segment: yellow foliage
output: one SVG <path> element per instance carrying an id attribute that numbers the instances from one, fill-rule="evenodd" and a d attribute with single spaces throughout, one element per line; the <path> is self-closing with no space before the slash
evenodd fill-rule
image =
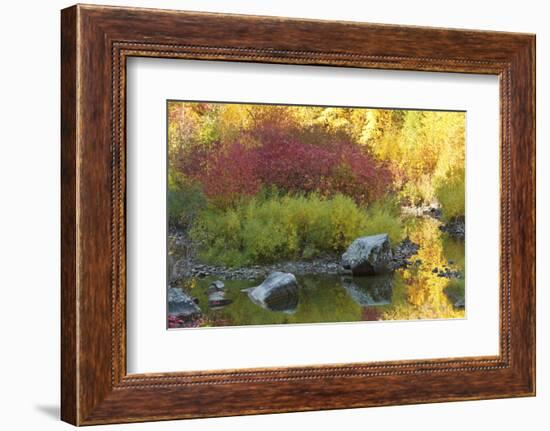
<path id="1" fill-rule="evenodd" d="M 437 187 L 448 178 L 450 172 L 464 172 L 465 156 L 465 128 L 466 116 L 464 112 L 453 112 L 391 109 L 266 105 L 238 104 L 216 104 L 169 102 L 168 107 L 169 122 L 168 129 L 169 154 L 177 154 L 181 146 L 198 144 L 207 145 L 214 141 L 231 142 L 237 137 L 247 146 L 259 145 L 250 135 L 242 132 L 252 129 L 266 119 L 280 118 L 296 129 L 294 133 L 303 133 L 302 139 L 321 144 L 327 143 L 314 130 L 323 130 L 335 139 L 338 134 L 344 134 L 360 145 L 367 146 L 374 155 L 389 166 L 394 176 L 394 189 L 400 190 L 400 196 L 413 203 L 434 201 L 437 197 L 435 192 Z"/>
<path id="2" fill-rule="evenodd" d="M 398 181 L 402 180 L 402 196 L 414 201 L 418 200 L 429 201 L 434 200 L 436 184 L 447 176 L 450 171 L 464 170 L 465 150 L 465 112 L 449 112 L 431 111 L 368 109 L 365 113 L 366 120 L 359 139 L 361 143 L 368 145 L 377 157 L 389 163 Z"/>
<path id="3" fill-rule="evenodd" d="M 420 245 L 418 252 L 411 260 L 421 260 L 420 266 L 408 267 L 403 273 L 403 279 L 406 289 L 406 305 L 393 307 L 385 311 L 382 319 L 389 320 L 427 319 L 440 318 L 464 318 L 464 310 L 454 308 L 444 290 L 449 286 L 450 280 L 433 272 L 434 267 L 441 269 L 447 266 L 443 247 L 442 234 L 438 226 L 438 222 L 432 219 L 422 219 L 410 232 L 410 240 Z"/>

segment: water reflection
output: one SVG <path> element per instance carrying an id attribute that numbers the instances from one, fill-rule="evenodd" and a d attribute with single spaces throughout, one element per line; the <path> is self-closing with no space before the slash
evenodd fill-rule
<path id="1" fill-rule="evenodd" d="M 408 227 L 408 237 L 420 246 L 417 254 L 410 259 L 414 263 L 407 268 L 382 276 L 346 277 L 324 274 L 296 276 L 300 288 L 293 294 L 286 294 L 265 308 L 253 302 L 243 290 L 256 286 L 264 280 L 225 280 L 224 298 L 228 305 L 220 307 L 209 307 L 207 289 L 214 279 L 210 278 L 185 280 L 179 285 L 197 300 L 203 314 L 202 326 L 214 326 L 346 322 L 369 320 L 394 320 L 464 318 L 464 242 L 451 239 L 439 230 L 439 221 L 429 218 L 412 221 Z M 461 274 L 460 278 L 448 278 L 442 275 L 447 270 Z"/>
<path id="2" fill-rule="evenodd" d="M 464 296 L 464 276 L 461 281 L 454 280 L 441 276 L 439 270 L 455 268 L 464 274 L 464 242 L 460 248 L 459 241 L 452 240 L 440 231 L 438 222 L 429 218 L 418 220 L 409 228 L 409 238 L 420 246 L 417 254 L 413 259 L 420 263 L 401 271 L 403 282 L 405 286 L 405 300 L 390 307 L 383 313 L 383 320 L 431 319 L 452 318 L 464 317 L 464 310 L 455 308 L 449 299 L 446 290 L 456 284 L 455 290 L 461 290 Z M 454 247 L 459 254 L 452 259 L 445 254 L 444 240 L 448 243 L 448 247 Z"/>
<path id="3" fill-rule="evenodd" d="M 345 276 L 341 277 L 341 284 L 353 300 L 362 307 L 386 305 L 391 304 L 392 300 L 393 282 L 393 275 L 376 275 L 378 276 L 357 277 Z"/>

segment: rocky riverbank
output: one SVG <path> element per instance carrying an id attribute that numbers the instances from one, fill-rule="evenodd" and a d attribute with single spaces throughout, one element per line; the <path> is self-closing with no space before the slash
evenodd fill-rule
<path id="1" fill-rule="evenodd" d="M 442 209 L 436 204 L 424 204 L 426 205 L 414 206 L 408 206 L 402 207 L 402 213 L 407 216 L 420 217 L 430 217 L 435 219 L 441 221 L 440 230 L 446 233 L 450 236 L 456 239 L 463 240 L 465 239 L 465 220 L 464 216 L 456 217 L 445 223 L 442 220 Z"/>
<path id="2" fill-rule="evenodd" d="M 221 309 L 231 317 L 232 307 L 246 307 L 234 289 L 247 293 L 251 303 L 268 311 L 279 311 L 291 316 L 298 312 L 298 280 L 308 286 L 308 280 L 314 279 L 315 289 L 321 282 L 322 290 L 317 290 L 317 295 L 330 295 L 331 289 L 343 287 L 354 302 L 365 308 L 391 305 L 395 270 L 410 267 L 410 276 L 415 277 L 419 268 L 424 278 L 426 269 L 430 278 L 440 277 L 455 280 L 447 284 L 443 292 L 456 309 L 464 309 L 464 297 L 463 268 L 453 260 L 436 260 L 438 266 L 431 264 L 429 253 L 419 253 L 419 245 L 407 239 L 392 247 L 389 237 L 386 233 L 356 238 L 342 255 L 327 255 L 314 260 L 286 261 L 273 264 L 234 268 L 204 264 L 197 260 L 193 244 L 186 238 L 184 232 L 172 231 L 169 235 L 169 271 L 170 279 L 168 291 L 168 326 L 172 328 L 193 327 L 204 325 L 220 326 L 219 316 L 213 313 Z M 440 242 L 442 236 L 436 232 L 441 222 L 425 220 Z M 194 278 L 193 286 L 188 289 L 181 284 L 180 280 Z M 431 247 L 424 239 L 422 247 Z M 369 314 L 368 318 L 372 320 L 375 316 Z M 232 319 L 222 314 L 223 319 Z"/>
<path id="3" fill-rule="evenodd" d="M 444 224 L 440 226 L 440 230 L 447 233 L 450 236 L 456 239 L 465 240 L 465 221 L 464 217 L 457 217 Z"/>
<path id="4" fill-rule="evenodd" d="M 441 207 L 437 204 L 429 204 L 402 206 L 401 211 L 404 216 L 415 217 L 431 217 L 437 220 L 441 220 L 442 216 L 442 211 Z"/>
<path id="5" fill-rule="evenodd" d="M 341 267 L 339 255 L 328 255 L 312 260 L 284 261 L 271 264 L 232 268 L 224 266 L 206 264 L 199 262 L 194 253 L 195 249 L 182 231 L 171 231 L 169 235 L 169 242 L 172 253 L 169 268 L 169 281 L 171 285 L 183 278 L 189 278 L 193 277 L 202 278 L 210 276 L 225 280 L 259 280 L 274 272 L 280 272 L 291 273 L 295 275 L 318 274 L 326 274 L 331 275 L 345 273 L 347 272 Z M 406 239 L 392 249 L 392 258 L 389 264 L 392 270 L 405 267 L 413 263 L 409 259 L 417 252 L 419 246 L 408 239 Z"/>

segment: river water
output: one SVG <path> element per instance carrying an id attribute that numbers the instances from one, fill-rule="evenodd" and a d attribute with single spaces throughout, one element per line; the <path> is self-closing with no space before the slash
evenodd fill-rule
<path id="1" fill-rule="evenodd" d="M 225 280 L 225 297 L 232 302 L 222 307 L 209 307 L 207 288 L 215 278 L 195 278 L 182 280 L 179 286 L 198 300 L 203 316 L 191 326 L 229 326 L 345 322 L 389 320 L 410 320 L 463 318 L 465 314 L 465 252 L 464 241 L 453 239 L 439 230 L 439 222 L 431 218 L 420 218 L 409 221 L 406 228 L 408 237 L 420 246 L 417 254 L 410 258 L 411 264 L 407 268 L 398 270 L 389 275 L 357 277 L 322 274 L 300 275 L 296 276 L 299 285 L 298 294 L 277 310 L 264 309 L 251 301 L 243 290 L 260 284 L 263 280 Z M 452 273 L 451 277 L 444 277 L 441 273 Z"/>

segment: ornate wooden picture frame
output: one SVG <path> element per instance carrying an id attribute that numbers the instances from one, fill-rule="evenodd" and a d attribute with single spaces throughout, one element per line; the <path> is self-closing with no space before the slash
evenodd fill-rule
<path id="1" fill-rule="evenodd" d="M 82 425 L 405 404 L 527 396 L 535 395 L 535 35 L 263 17 L 78 5 L 62 11 L 61 41 L 62 211 L 62 370 L 61 419 L 76 425 Z M 125 230 L 126 154 L 126 59 L 137 56 L 203 60 L 341 66 L 358 68 L 491 74 L 500 77 L 500 146 L 501 162 L 500 231 L 500 355 L 494 356 L 235 370 L 144 374 L 126 373 L 126 234 Z"/>

